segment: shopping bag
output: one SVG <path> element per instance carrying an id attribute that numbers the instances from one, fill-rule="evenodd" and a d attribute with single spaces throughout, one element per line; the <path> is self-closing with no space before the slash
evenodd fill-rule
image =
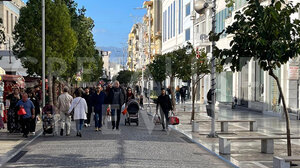
<path id="1" fill-rule="evenodd" d="M 107 122 L 111 122 L 111 116 L 109 114 L 106 118 Z"/>
<path id="2" fill-rule="evenodd" d="M 126 115 L 127 113 L 127 106 L 122 112 L 123 115 Z"/>
<path id="3" fill-rule="evenodd" d="M 20 109 L 19 109 L 17 114 L 20 115 L 26 115 L 26 111 L 25 111 L 24 107 L 20 107 Z"/>
<path id="4" fill-rule="evenodd" d="M 176 116 L 175 115 L 172 111 L 171 117 L 170 115 L 169 120 L 169 124 L 172 125 L 178 125 L 179 123 L 179 118 Z"/>
<path id="5" fill-rule="evenodd" d="M 160 124 L 161 122 L 160 116 L 156 113 L 153 118 L 153 123 L 156 125 Z"/>

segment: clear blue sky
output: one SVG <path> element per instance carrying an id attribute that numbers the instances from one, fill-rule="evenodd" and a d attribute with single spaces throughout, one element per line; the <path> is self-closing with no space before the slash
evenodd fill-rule
<path id="1" fill-rule="evenodd" d="M 92 18 L 95 23 L 95 27 L 93 31 L 95 41 L 97 46 L 106 47 L 120 47 L 124 46 L 127 41 L 128 35 L 130 31 L 133 24 L 137 19 L 137 17 L 141 18 L 146 12 L 146 9 L 140 10 L 133 9 L 137 7 L 142 7 L 144 0 L 75 0 L 78 4 L 79 8 L 83 6 L 87 9 L 86 15 Z M 24 0 L 25 3 L 28 0 Z"/>

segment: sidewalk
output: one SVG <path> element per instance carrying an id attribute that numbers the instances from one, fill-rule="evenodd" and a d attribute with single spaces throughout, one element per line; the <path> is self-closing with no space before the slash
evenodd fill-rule
<path id="1" fill-rule="evenodd" d="M 41 132 L 42 124 L 43 123 L 38 123 L 36 127 L 36 132 L 35 136 L 29 134 L 29 136 L 28 138 L 24 138 L 22 137 L 22 133 L 9 133 L 6 128 L 6 123 L 5 125 L 5 129 L 1 129 L 0 132 L 0 167 L 9 160 L 17 154 L 19 150 L 20 150 L 26 146 L 31 142 L 37 137 L 38 137 Z"/>
<path id="2" fill-rule="evenodd" d="M 264 154 L 260 152 L 261 145 L 261 141 L 234 141 L 231 145 L 231 155 L 219 155 L 219 138 L 207 138 L 207 136 L 210 132 L 211 126 L 211 122 L 200 122 L 199 132 L 191 132 L 192 128 L 190 123 L 192 103 L 187 103 L 184 105 L 176 105 L 176 114 L 180 119 L 180 124 L 176 126 L 170 126 L 174 129 L 184 134 L 196 143 L 222 158 L 234 164 L 239 167 L 252 168 L 253 167 L 269 168 L 273 167 L 273 154 Z M 284 136 L 286 131 L 285 123 L 285 119 L 264 115 L 261 113 L 249 110 L 246 108 L 238 107 L 232 111 L 231 106 L 221 105 L 215 108 L 218 113 L 216 120 L 232 120 L 236 119 L 249 120 L 256 120 L 258 127 L 258 132 L 248 132 L 249 127 L 248 123 L 229 123 L 229 133 L 220 133 L 220 123 L 215 123 L 215 128 L 219 136 L 232 136 L 263 135 Z M 274 140 L 274 156 L 287 156 L 286 145 L 286 140 Z M 195 112 L 196 110 L 195 120 L 210 120 L 206 113 L 205 105 L 201 105 L 197 104 Z M 300 136 L 300 121 L 295 120 L 291 120 L 291 134 L 295 136 Z M 300 156 L 300 140 L 292 140 L 292 150 L 294 156 Z M 295 162 L 300 166 L 300 163 Z"/>

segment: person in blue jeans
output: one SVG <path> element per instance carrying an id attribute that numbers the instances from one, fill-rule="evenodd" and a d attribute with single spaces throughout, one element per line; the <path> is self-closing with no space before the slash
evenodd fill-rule
<path id="1" fill-rule="evenodd" d="M 103 87 L 100 85 L 99 84 L 96 88 L 96 92 L 92 97 L 92 106 L 94 107 L 95 119 L 95 131 L 101 131 L 102 123 L 102 115 L 105 108 L 104 106 L 105 102 L 106 96 L 105 92 L 103 92 Z"/>
<path id="2" fill-rule="evenodd" d="M 88 113 L 88 109 L 87 104 L 84 98 L 81 97 L 82 95 L 81 91 L 78 89 L 76 89 L 74 93 L 75 97 L 77 97 L 72 100 L 71 107 L 69 109 L 68 113 L 70 114 L 73 110 L 74 108 L 74 119 L 76 123 L 77 136 L 82 137 L 82 128 L 85 120 L 87 119 L 86 114 Z"/>
<path id="3" fill-rule="evenodd" d="M 31 120 L 35 118 L 35 107 L 32 101 L 28 99 L 28 95 L 27 93 L 23 93 L 22 95 L 22 99 L 17 102 L 16 106 L 19 107 L 16 109 L 20 109 L 22 106 L 26 112 L 26 114 L 22 116 L 21 117 L 21 122 L 23 134 L 23 137 L 27 138 L 30 130 L 30 126 Z"/>

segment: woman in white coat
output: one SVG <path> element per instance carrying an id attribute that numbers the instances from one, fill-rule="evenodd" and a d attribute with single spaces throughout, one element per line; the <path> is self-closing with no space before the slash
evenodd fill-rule
<path id="1" fill-rule="evenodd" d="M 85 120 L 87 119 L 86 114 L 88 111 L 87 103 L 86 103 L 85 99 L 81 97 L 81 93 L 79 89 L 76 89 L 74 93 L 75 97 L 72 102 L 71 106 L 68 112 L 69 113 L 71 113 L 74 108 L 74 119 L 76 123 L 77 136 L 81 137 L 82 136 L 81 131 Z"/>

